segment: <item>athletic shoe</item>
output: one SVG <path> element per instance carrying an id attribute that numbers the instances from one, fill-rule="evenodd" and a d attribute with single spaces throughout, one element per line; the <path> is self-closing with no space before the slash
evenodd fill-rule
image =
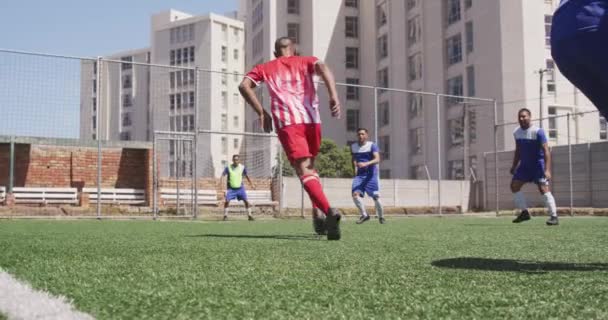
<path id="1" fill-rule="evenodd" d="M 325 223 L 326 221 L 327 239 L 330 240 L 340 240 L 341 236 L 340 225 L 341 216 L 340 212 L 336 209 L 330 207 L 329 213 L 326 218 Z"/>
<path id="2" fill-rule="evenodd" d="M 228 216 L 225 215 L 225 217 L 224 215 L 222 221 L 227 221 L 228 220 Z"/>
<path id="3" fill-rule="evenodd" d="M 531 218 L 530 214 L 529 214 L 528 210 L 524 210 L 511 222 L 516 223 L 520 223 L 524 221 L 530 220 Z"/>
<path id="4" fill-rule="evenodd" d="M 255 220 L 253 216 L 249 215 L 248 217 L 248 221 L 255 221 Z"/>
<path id="5" fill-rule="evenodd" d="M 386 222 L 385 218 L 381 217 L 383 218 L 379 218 L 379 223 L 381 224 L 385 224 Z"/>
<path id="6" fill-rule="evenodd" d="M 313 217 L 313 228 L 316 234 L 319 235 L 325 235 L 327 234 L 326 225 L 326 221 L 325 217 L 322 215 L 317 217 Z"/>
<path id="7" fill-rule="evenodd" d="M 557 216 L 552 216 L 546 221 L 546 225 L 551 226 L 555 226 L 559 225 L 559 221 Z"/>
<path id="8" fill-rule="evenodd" d="M 358 224 L 362 224 L 367 221 L 370 220 L 370 216 L 368 215 L 364 215 L 366 216 L 360 216 L 359 220 L 355 223 Z"/>

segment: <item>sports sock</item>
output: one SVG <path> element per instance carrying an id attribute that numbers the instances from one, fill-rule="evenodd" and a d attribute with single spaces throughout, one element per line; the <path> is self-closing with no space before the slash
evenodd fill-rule
<path id="1" fill-rule="evenodd" d="M 545 205 L 549 212 L 550 216 L 555 217 L 557 216 L 555 199 L 551 192 L 547 192 L 543 194 L 543 198 Z"/>
<path id="2" fill-rule="evenodd" d="M 383 209 L 382 204 L 381 204 L 379 199 L 377 198 L 375 199 L 374 200 L 375 204 L 376 214 L 377 215 L 379 219 L 383 218 Z"/>
<path id="3" fill-rule="evenodd" d="M 320 209 L 323 213 L 328 214 L 329 210 L 329 203 L 323 191 L 322 186 L 318 177 L 314 174 L 310 174 L 301 176 L 301 181 L 304 188 L 308 194 L 313 205 Z"/>
<path id="4" fill-rule="evenodd" d="M 360 197 L 358 195 L 353 197 L 353 201 L 356 206 L 358 209 L 361 216 L 366 216 L 368 215 L 366 211 L 365 207 L 362 202 Z"/>
<path id="5" fill-rule="evenodd" d="M 517 192 L 513 194 L 515 204 L 517 208 L 523 211 L 523 210 L 527 210 L 527 206 L 526 201 L 524 194 L 520 191 Z"/>

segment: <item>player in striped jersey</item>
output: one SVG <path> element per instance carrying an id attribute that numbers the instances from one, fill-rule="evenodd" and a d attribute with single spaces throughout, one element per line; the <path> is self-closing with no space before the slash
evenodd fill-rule
<path id="1" fill-rule="evenodd" d="M 311 56 L 305 57 L 298 56 L 293 42 L 290 38 L 282 37 L 275 42 L 275 55 L 276 59 L 256 66 L 246 75 L 239 87 L 241 94 L 258 115 L 265 132 L 272 132 L 272 124 L 269 116 L 258 100 L 253 89 L 261 82 L 265 82 L 271 97 L 271 111 L 278 137 L 288 158 L 298 175 L 314 206 L 324 213 L 313 216 L 313 223 L 318 234 L 327 233 L 328 240 L 339 240 L 341 235 L 339 225 L 341 216 L 337 209 L 331 207 L 323 191 L 319 177 L 314 168 L 314 162 L 320 148 L 321 140 L 321 121 L 318 108 L 319 104 L 315 86 L 313 80 L 313 75 L 319 75 L 325 84 L 329 94 L 329 106 L 333 117 L 340 117 L 340 105 L 333 75 L 329 68 L 319 59 Z"/>

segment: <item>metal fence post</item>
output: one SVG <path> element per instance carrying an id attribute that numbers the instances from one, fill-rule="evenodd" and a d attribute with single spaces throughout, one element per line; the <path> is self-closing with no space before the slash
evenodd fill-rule
<path id="1" fill-rule="evenodd" d="M 198 66 L 195 69 L 195 81 L 194 94 L 195 98 L 194 105 L 195 106 L 194 111 L 195 133 L 193 139 L 194 146 L 193 151 L 194 155 L 192 161 L 193 170 L 194 190 L 194 196 L 193 194 L 194 201 L 193 216 L 196 220 L 198 217 L 198 164 L 197 160 L 198 154 L 199 116 L 199 98 L 200 74 L 200 70 Z"/>
<path id="2" fill-rule="evenodd" d="M 100 132 L 100 122 L 101 109 L 103 105 L 102 100 L 103 95 L 101 92 L 101 86 L 103 66 L 102 65 L 102 58 L 98 57 L 96 61 L 97 66 L 96 83 L 96 129 L 97 149 L 98 153 L 97 158 L 97 196 L 96 215 L 97 219 L 101 219 L 101 194 L 102 172 L 102 152 Z"/>
<path id="3" fill-rule="evenodd" d="M 158 191 L 159 189 L 158 182 L 157 165 L 158 167 L 157 160 L 157 136 L 155 132 L 153 134 L 153 220 L 157 220 L 158 210 Z"/>
<path id="4" fill-rule="evenodd" d="M 499 214 L 499 190 L 498 183 L 499 185 L 498 170 L 498 155 L 497 151 L 498 147 L 498 139 L 497 135 L 498 131 L 497 106 L 497 102 L 495 99 L 493 103 L 494 105 L 493 111 L 494 115 L 494 126 L 493 124 L 494 130 L 494 161 L 495 189 L 495 213 L 497 217 Z"/>
<path id="5" fill-rule="evenodd" d="M 569 112 L 567 115 L 567 130 L 568 152 L 568 156 L 569 178 L 569 186 L 570 208 L 570 215 L 572 216 L 574 215 L 573 202 L 573 187 L 572 166 L 572 153 L 571 138 L 570 121 L 571 115 Z"/>
<path id="6" fill-rule="evenodd" d="M 9 170 L 9 181 L 8 192 L 9 194 L 13 193 L 14 181 L 14 171 L 15 163 L 14 165 L 15 159 L 15 137 L 11 135 L 10 140 L 10 149 Z"/>
<path id="7" fill-rule="evenodd" d="M 436 94 L 436 109 L 437 115 L 436 119 L 437 123 L 437 168 L 438 172 L 437 173 L 437 183 L 438 183 L 437 187 L 438 195 L 437 193 L 438 201 L 437 205 L 438 207 L 437 211 L 439 215 L 442 216 L 441 192 L 442 166 L 442 160 L 441 153 L 442 155 L 441 144 L 441 113 L 440 102 L 441 96 L 438 94 Z"/>

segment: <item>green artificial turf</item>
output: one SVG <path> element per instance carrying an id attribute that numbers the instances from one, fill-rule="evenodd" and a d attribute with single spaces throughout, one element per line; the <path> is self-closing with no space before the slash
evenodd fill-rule
<path id="1" fill-rule="evenodd" d="M 504 218 L 403 218 L 389 220 L 385 226 L 373 220 L 362 225 L 354 225 L 354 218 L 343 222 L 343 237 L 341 241 L 320 240 L 313 236 L 311 221 L 158 222 L 146 221 L 0 221 L 0 268 L 40 289 L 70 298 L 79 310 L 101 319 L 119 318 L 160 319 L 222 319 L 226 318 L 287 319 L 344 319 L 447 318 L 460 319 L 529 318 L 544 319 L 555 318 L 608 319 L 608 218 L 563 218 L 559 227 L 546 227 L 541 217 L 517 226 Z"/>

